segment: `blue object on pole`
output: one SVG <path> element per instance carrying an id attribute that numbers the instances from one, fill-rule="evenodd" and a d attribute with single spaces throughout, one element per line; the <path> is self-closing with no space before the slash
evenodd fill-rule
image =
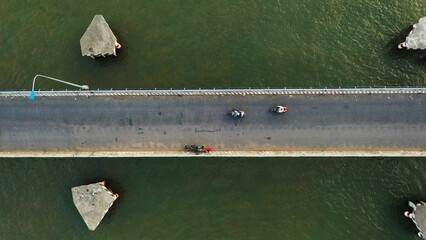
<path id="1" fill-rule="evenodd" d="M 32 102 L 35 98 L 35 93 L 36 92 L 32 91 L 30 93 L 30 99 Z"/>

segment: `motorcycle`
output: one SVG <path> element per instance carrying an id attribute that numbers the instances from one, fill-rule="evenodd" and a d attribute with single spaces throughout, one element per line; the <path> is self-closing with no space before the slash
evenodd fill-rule
<path id="1" fill-rule="evenodd" d="M 204 146 L 192 145 L 185 145 L 184 150 L 186 151 L 193 152 L 198 155 L 198 154 L 203 153 L 207 153 L 211 151 L 213 149 L 209 147 L 205 148 Z"/>
<path id="2" fill-rule="evenodd" d="M 276 106 L 272 108 L 271 111 L 276 113 L 280 113 L 279 114 L 287 112 L 288 108 L 285 106 Z"/>
<path id="3" fill-rule="evenodd" d="M 233 109 L 232 110 L 231 115 L 235 118 L 240 118 L 244 116 L 245 114 L 245 112 L 241 110 Z"/>

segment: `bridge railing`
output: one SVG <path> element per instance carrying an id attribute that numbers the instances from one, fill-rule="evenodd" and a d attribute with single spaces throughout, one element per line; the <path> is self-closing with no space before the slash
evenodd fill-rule
<path id="1" fill-rule="evenodd" d="M 164 96 L 207 95 L 282 95 L 326 95 L 330 94 L 334 95 L 349 94 L 426 94 L 426 87 L 363 87 L 361 88 L 250 88 L 242 89 L 222 88 L 218 89 L 214 88 L 210 89 L 172 89 L 161 89 L 157 88 L 151 89 L 104 89 L 82 90 L 36 90 L 37 96 L 130 96 Z M 0 91 L 0 97 L 28 97 L 31 91 L 25 90 L 10 90 L 8 91 Z"/>

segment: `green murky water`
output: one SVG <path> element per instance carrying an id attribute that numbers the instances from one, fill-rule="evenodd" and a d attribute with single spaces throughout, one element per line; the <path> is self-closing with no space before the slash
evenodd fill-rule
<path id="1" fill-rule="evenodd" d="M 263 1 L 248 0 L 180 1 L 176 0 L 116 1 L 5 1 L 0 6 L 0 89 L 30 89 L 33 76 L 39 73 L 96 88 L 161 88 L 294 87 L 383 86 L 426 86 L 426 53 L 396 50 L 396 46 L 410 30 L 410 26 L 426 13 L 426 3 L 420 0 L 406 1 L 383 0 L 369 1 L 319 0 Z M 165 159 L 142 158 L 135 159 L 0 159 L 0 239 L 326 239 L 417 239 L 415 227 L 401 214 L 406 208 L 406 201 L 412 199 L 426 200 L 425 175 L 426 159 L 336 158 L 212 159 Z M 88 231 L 72 203 L 70 187 L 104 179 L 121 196 L 95 233 Z M 118 57 L 96 60 L 81 57 L 79 39 L 95 14 L 104 15 L 123 46 Z M 38 89 L 63 89 L 67 87 L 41 78 L 36 85 Z"/>

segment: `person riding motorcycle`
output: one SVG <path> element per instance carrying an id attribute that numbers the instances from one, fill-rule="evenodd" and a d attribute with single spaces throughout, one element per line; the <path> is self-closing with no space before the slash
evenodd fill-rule
<path id="1" fill-rule="evenodd" d="M 279 106 L 281 105 L 277 106 L 273 108 L 272 107 L 272 111 L 278 113 L 283 113 L 287 112 L 288 108 L 284 106 Z"/>
<path id="2" fill-rule="evenodd" d="M 205 148 L 204 146 L 194 145 L 185 145 L 184 149 L 186 150 L 184 151 L 191 151 L 197 153 L 195 154 L 203 153 L 207 153 L 213 149 L 210 147 Z"/>
<path id="3" fill-rule="evenodd" d="M 244 111 L 243 111 L 236 109 L 232 109 L 232 112 L 231 113 L 234 118 L 241 117 L 243 117 L 245 115 Z"/>

